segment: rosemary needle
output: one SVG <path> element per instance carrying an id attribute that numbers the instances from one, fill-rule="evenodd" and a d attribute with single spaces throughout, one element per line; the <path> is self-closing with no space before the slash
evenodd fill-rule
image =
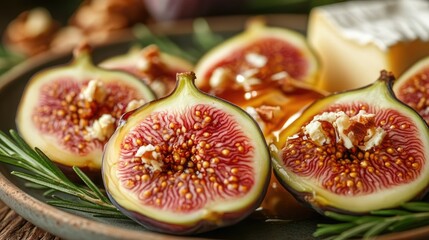
<path id="1" fill-rule="evenodd" d="M 133 32 L 137 42 L 144 46 L 148 45 L 153 44 L 157 45 L 161 51 L 177 56 L 181 57 L 195 64 L 201 57 L 204 54 L 209 50 L 223 41 L 224 41 L 224 37 L 221 35 L 212 31 L 209 25 L 205 19 L 199 18 L 193 22 L 192 44 L 189 44 L 186 49 L 178 45 L 167 36 L 163 36 L 155 35 L 146 25 L 142 24 L 138 24 L 133 27 Z"/>
<path id="2" fill-rule="evenodd" d="M 102 216 L 120 218 L 127 218 L 118 211 L 96 185 L 77 167 L 73 167 L 73 169 L 85 185 L 78 185 L 69 180 L 53 162 L 39 149 L 33 149 L 28 145 L 24 141 L 15 130 L 10 130 L 10 137 L 0 130 L 0 162 L 2 162 L 17 167 L 25 171 L 15 170 L 10 173 L 29 182 L 28 186 L 39 186 L 36 188 L 44 188 L 46 191 L 44 195 L 48 198 L 53 199 L 48 201 L 49 204 L 60 207 L 70 209 L 87 212 L 97 216 Z M 77 198 L 72 201 L 60 198 L 55 195 L 58 192 Z"/>
<path id="3" fill-rule="evenodd" d="M 368 215 L 359 216 L 335 213 L 329 211 L 325 212 L 326 216 L 336 221 L 335 223 L 327 224 L 318 224 L 317 229 L 313 234 L 314 237 L 329 237 L 329 239 L 341 240 L 359 237 L 365 239 L 369 239 L 383 234 L 408 230 L 423 226 L 429 224 L 429 203 L 425 202 L 409 202 L 403 204 L 399 209 L 384 209 L 370 212 Z"/>
<path id="4" fill-rule="evenodd" d="M 9 70 L 17 64 L 23 61 L 24 60 L 24 56 L 18 55 L 18 54 L 8 50 L 2 45 L 0 45 L 0 76 Z"/>

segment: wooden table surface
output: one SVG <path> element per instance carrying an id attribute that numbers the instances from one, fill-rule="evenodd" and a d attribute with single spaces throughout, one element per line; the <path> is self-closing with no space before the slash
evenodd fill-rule
<path id="1" fill-rule="evenodd" d="M 20 216 L 1 201 L 0 202 L 0 239 L 15 240 L 19 240 L 23 239 L 28 240 L 59 240 L 60 238 L 53 235 L 35 226 Z"/>

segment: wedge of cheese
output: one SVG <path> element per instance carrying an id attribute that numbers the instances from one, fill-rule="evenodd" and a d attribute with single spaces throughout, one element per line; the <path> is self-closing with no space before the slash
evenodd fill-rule
<path id="1" fill-rule="evenodd" d="M 374 82 L 378 77 L 382 69 L 390 71 L 397 77 L 418 60 L 429 55 L 429 0 L 376 0 L 374 1 L 352 1 L 323 6 L 312 9 L 309 17 L 308 30 L 308 40 L 321 59 L 322 69 L 320 83 L 321 88 L 328 91 L 340 91 L 360 87 Z"/>

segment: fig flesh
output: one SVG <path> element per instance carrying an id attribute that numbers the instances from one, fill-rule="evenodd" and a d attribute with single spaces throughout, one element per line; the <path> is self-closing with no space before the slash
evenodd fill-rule
<path id="1" fill-rule="evenodd" d="M 397 81 L 396 80 L 393 86 L 393 90 L 398 99 L 405 103 L 411 107 L 415 110 L 424 118 L 427 123 L 429 123 L 429 94 L 428 90 L 429 86 L 429 56 L 416 63 L 412 66 L 406 72 L 401 75 Z"/>
<path id="2" fill-rule="evenodd" d="M 155 99 L 153 92 L 137 78 L 129 74 L 117 71 L 112 71 L 99 68 L 92 64 L 89 45 L 82 45 L 75 49 L 73 61 L 69 64 L 46 69 L 34 75 L 27 84 L 20 102 L 16 119 L 16 125 L 22 137 L 30 146 L 39 148 L 61 167 L 66 169 L 76 165 L 89 173 L 93 172 L 100 178 L 101 163 L 103 146 L 115 129 L 122 114 L 148 101 Z"/>
<path id="3" fill-rule="evenodd" d="M 379 80 L 366 87 L 332 95 L 316 101 L 305 110 L 300 117 L 280 133 L 278 137 L 270 146 L 274 171 L 283 185 L 300 199 L 308 203 L 318 211 L 322 212 L 328 209 L 342 212 L 361 213 L 384 208 L 394 208 L 405 202 L 422 197 L 426 190 L 429 182 L 429 132 L 426 124 L 420 116 L 412 109 L 396 99 L 393 94 L 391 87 L 394 77 L 383 70 Z"/>
<path id="4" fill-rule="evenodd" d="M 132 112 L 126 114 L 106 146 L 104 151 L 102 172 L 105 188 L 112 202 L 125 214 L 150 230 L 180 235 L 198 233 L 233 224 L 243 219 L 258 207 L 265 193 L 271 171 L 269 151 L 263 136 L 255 121 L 241 109 L 220 99 L 202 93 L 194 85 L 195 74 L 190 73 L 179 73 L 175 90 L 167 97 L 151 102 Z"/>
<path id="5" fill-rule="evenodd" d="M 123 55 L 113 57 L 102 62 L 100 66 L 104 68 L 122 70 L 130 73 L 138 77 L 152 88 L 158 97 L 162 97 L 167 95 L 174 89 L 176 81 L 176 73 L 190 71 L 193 69 L 193 65 L 189 62 L 183 59 L 166 53 L 160 52 L 159 48 L 155 45 L 150 45 L 143 48 L 134 47 L 129 50 L 129 52 Z"/>
<path id="6" fill-rule="evenodd" d="M 326 94 L 314 88 L 312 84 L 317 80 L 319 66 L 316 58 L 308 46 L 303 36 L 291 30 L 273 27 L 268 27 L 258 19 L 252 19 L 248 28 L 243 32 L 216 47 L 203 56 L 196 66 L 197 86 L 207 93 L 227 100 L 237 105 L 249 113 L 258 123 L 263 132 L 267 142 L 271 140 L 276 132 L 281 130 L 285 124 L 305 106 Z M 301 209 L 296 201 L 277 181 L 276 177 L 272 177 L 266 196 L 260 208 L 265 217 L 288 219 L 303 215 L 292 210 Z"/>
<path id="7" fill-rule="evenodd" d="M 316 58 L 308 46 L 304 37 L 300 34 L 292 30 L 267 26 L 259 19 L 252 19 L 247 30 L 235 36 L 206 53 L 196 65 L 197 85 L 200 89 L 212 95 L 220 97 L 234 103 L 247 111 L 257 120 L 266 136 L 282 127 L 288 117 L 289 113 L 298 111 L 302 106 L 311 102 L 324 95 L 312 87 L 317 79 L 319 66 Z M 289 104 L 298 100 L 299 104 Z"/>
<path id="8" fill-rule="evenodd" d="M 246 86 L 260 83 L 271 84 L 278 80 L 282 80 L 285 76 L 314 85 L 317 80 L 319 69 L 319 63 L 306 41 L 304 36 L 299 33 L 289 29 L 276 27 L 270 27 L 266 26 L 262 19 L 257 18 L 250 21 L 246 30 L 217 46 L 205 54 L 196 65 L 195 70 L 197 77 L 197 86 L 204 91 L 215 88 L 218 91 L 230 89 L 241 89 Z"/>

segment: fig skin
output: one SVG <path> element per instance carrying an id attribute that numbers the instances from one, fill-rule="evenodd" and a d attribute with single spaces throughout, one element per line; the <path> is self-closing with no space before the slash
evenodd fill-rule
<path id="1" fill-rule="evenodd" d="M 321 214 L 326 210 L 356 214 L 362 214 L 374 210 L 399 207 L 402 203 L 412 200 L 420 199 L 427 191 L 429 180 L 429 131 L 427 125 L 419 115 L 412 109 L 398 100 L 394 95 L 392 89 L 393 75 L 382 70 L 380 79 L 371 85 L 361 88 L 331 95 L 316 101 L 305 110 L 300 117 L 280 133 L 270 146 L 273 168 L 280 182 L 295 196 L 312 207 Z M 344 131 L 332 129 L 339 139 L 329 137 L 329 125 L 323 125 L 322 132 L 328 133 L 323 140 L 311 137 L 310 132 L 305 133 L 314 119 L 322 119 L 322 113 L 339 113 L 344 109 L 350 117 L 359 115 L 361 110 L 369 111 L 367 117 L 362 114 L 359 122 L 351 122 L 349 126 L 344 125 Z M 368 144 L 372 137 L 361 139 L 350 148 L 346 147 L 347 138 L 342 138 L 342 133 L 349 130 L 357 137 L 361 135 L 358 126 L 363 126 L 364 132 L 373 131 L 384 133 L 379 135 L 371 135 L 377 137 L 383 136 L 374 145 Z M 331 153 L 325 154 L 331 142 L 336 145 L 330 149 Z"/>
<path id="2" fill-rule="evenodd" d="M 199 91 L 194 84 L 195 74 L 189 72 L 178 74 L 177 86 L 170 96 L 150 102 L 135 110 L 124 115 L 119 126 L 106 145 L 103 157 L 102 173 L 105 189 L 110 199 L 124 214 L 150 230 L 178 235 L 196 234 L 235 224 L 250 215 L 260 204 L 265 194 L 269 180 L 271 167 L 268 148 L 261 132 L 256 123 L 246 112 L 234 105 Z M 169 119 L 164 122 L 159 119 Z"/>
<path id="3" fill-rule="evenodd" d="M 101 182 L 101 162 L 103 147 L 108 138 L 108 132 L 115 128 L 121 116 L 126 110 L 127 104 L 133 100 L 149 101 L 155 99 L 155 96 L 149 87 L 133 76 L 122 72 L 102 69 L 93 65 L 90 54 L 91 47 L 84 43 L 74 49 L 74 58 L 70 63 L 45 69 L 35 74 L 27 84 L 18 107 L 16 119 L 16 124 L 21 136 L 30 146 L 39 148 L 53 161 L 73 180 L 77 180 L 77 176 L 72 169 L 73 165 L 79 167 L 90 176 L 96 182 Z M 97 134 L 103 134 L 104 140 L 100 136 L 88 136 L 90 128 L 95 130 L 96 120 L 102 125 L 107 124 Z M 94 93 L 91 97 L 89 83 L 93 81 L 103 86 L 94 88 Z M 110 115 L 108 122 L 101 122 L 103 117 Z"/>
<path id="4" fill-rule="evenodd" d="M 397 98 L 414 109 L 425 119 L 426 123 L 429 123 L 429 93 L 427 90 L 429 82 L 429 57 L 426 57 L 417 62 L 413 65 L 398 78 L 395 82 L 393 86 L 393 90 Z"/>

